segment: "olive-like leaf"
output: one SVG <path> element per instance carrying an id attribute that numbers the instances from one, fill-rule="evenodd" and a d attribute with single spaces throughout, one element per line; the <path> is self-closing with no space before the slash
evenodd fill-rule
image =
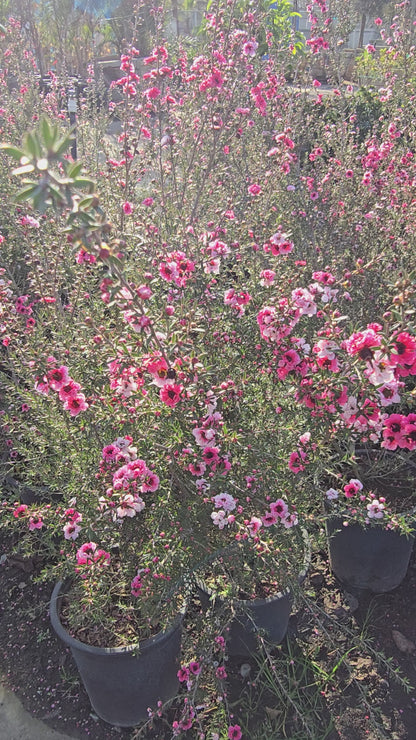
<path id="1" fill-rule="evenodd" d="M 1 151 L 19 161 L 25 156 L 25 153 L 21 150 L 16 147 L 9 145 L 5 143 L 1 143 L 0 146 L 0 151 Z"/>

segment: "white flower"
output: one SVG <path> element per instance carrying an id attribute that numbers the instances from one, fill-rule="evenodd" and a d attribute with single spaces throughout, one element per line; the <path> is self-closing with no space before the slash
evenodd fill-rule
<path id="1" fill-rule="evenodd" d="M 331 488 L 326 491 L 326 494 L 325 494 L 328 500 L 334 500 L 338 499 L 339 495 L 338 491 L 332 488 Z"/>
<path id="2" fill-rule="evenodd" d="M 225 516 L 225 511 L 223 510 L 218 510 L 220 511 L 215 511 L 211 513 L 211 518 L 214 524 L 219 527 L 220 531 L 221 530 L 228 524 L 227 518 Z"/>

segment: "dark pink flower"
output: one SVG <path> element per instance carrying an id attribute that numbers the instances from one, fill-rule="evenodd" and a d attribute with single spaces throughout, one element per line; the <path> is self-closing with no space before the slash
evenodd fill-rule
<path id="1" fill-rule="evenodd" d="M 74 417 L 80 413 L 88 408 L 88 404 L 86 401 L 84 394 L 81 393 L 76 396 L 69 398 L 64 404 L 64 409 L 69 411 L 70 415 Z"/>
<path id="2" fill-rule="evenodd" d="M 407 332 L 400 332 L 394 339 L 393 345 L 395 350 L 392 353 L 390 357 L 390 362 L 395 365 L 412 365 L 416 358 L 416 338 Z"/>
<path id="3" fill-rule="evenodd" d="M 241 740 L 242 736 L 241 726 L 237 725 L 231 726 L 229 726 L 228 731 L 228 740 Z"/>
<path id="4" fill-rule="evenodd" d="M 184 389 L 182 385 L 168 383 L 163 386 L 160 390 L 160 397 L 163 402 L 168 406 L 173 407 L 177 405 L 181 399 L 180 393 Z"/>
<path id="5" fill-rule="evenodd" d="M 70 380 L 67 366 L 60 366 L 59 368 L 55 368 L 51 370 L 47 373 L 47 380 L 51 388 L 56 391 L 59 391 L 63 385 L 67 383 Z"/>
<path id="6" fill-rule="evenodd" d="M 131 215 L 133 212 L 133 206 L 129 201 L 125 201 L 122 207 L 123 211 L 125 215 Z"/>

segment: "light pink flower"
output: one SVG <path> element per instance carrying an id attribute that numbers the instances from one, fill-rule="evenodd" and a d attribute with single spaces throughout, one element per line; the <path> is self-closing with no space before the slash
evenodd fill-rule
<path id="1" fill-rule="evenodd" d="M 371 518 L 379 519 L 383 518 L 384 514 L 383 510 L 385 508 L 384 504 L 379 502 L 379 500 L 375 499 L 371 501 L 373 502 L 368 503 L 367 506 L 368 517 Z"/>
<path id="2" fill-rule="evenodd" d="M 213 497 L 212 499 L 217 509 L 222 508 L 226 512 L 233 511 L 236 507 L 236 502 L 233 496 L 224 492 Z"/>
<path id="3" fill-rule="evenodd" d="M 63 530 L 65 539 L 70 540 L 75 540 L 78 536 L 82 528 L 77 524 L 73 521 L 69 521 L 64 525 Z"/>
<path id="4" fill-rule="evenodd" d="M 192 433 L 195 438 L 196 443 L 200 446 L 204 448 L 210 446 L 215 439 L 215 430 L 211 428 L 206 428 L 200 427 L 202 428 L 196 428 L 192 430 Z"/>
<path id="5" fill-rule="evenodd" d="M 247 525 L 247 527 L 249 531 L 251 537 L 254 537 L 261 527 L 262 527 L 263 523 L 261 519 L 257 517 L 254 516 L 253 515 Z"/>
<path id="6" fill-rule="evenodd" d="M 338 491 L 336 489 L 332 488 L 331 488 L 327 490 L 325 494 L 328 500 L 334 500 L 338 499 L 339 495 Z"/>
<path id="7" fill-rule="evenodd" d="M 130 517 L 129 518 L 135 517 L 136 513 L 140 513 L 145 507 L 144 501 L 138 496 L 134 496 L 130 494 L 127 494 L 121 498 L 118 506 L 116 510 L 118 518 Z"/>
<path id="8" fill-rule="evenodd" d="M 29 518 L 29 530 L 41 529 L 44 525 L 44 521 L 40 515 L 34 515 Z"/>
<path id="9" fill-rule="evenodd" d="M 243 53 L 245 56 L 254 57 L 258 48 L 258 44 L 256 40 L 253 39 L 248 41 L 243 45 Z"/>

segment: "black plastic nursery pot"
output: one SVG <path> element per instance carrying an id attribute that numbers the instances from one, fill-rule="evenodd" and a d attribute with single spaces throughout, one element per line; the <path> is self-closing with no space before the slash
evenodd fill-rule
<path id="1" fill-rule="evenodd" d="M 148 718 L 148 708 L 155 709 L 159 700 L 164 702 L 174 697 L 177 692 L 179 683 L 177 676 L 180 654 L 183 613 L 179 614 L 171 628 L 137 645 L 117 648 L 102 648 L 88 645 L 72 637 L 63 626 L 60 619 L 61 599 L 66 592 L 63 582 L 58 582 L 53 591 L 50 604 L 50 616 L 52 625 L 57 635 L 70 649 L 92 706 L 97 715 L 109 724 L 121 727 L 130 727 L 139 724 Z"/>
<path id="2" fill-rule="evenodd" d="M 272 597 L 252 601 L 244 600 L 237 602 L 237 614 L 230 623 L 227 638 L 227 653 L 232 656 L 247 656 L 257 651 L 258 647 L 257 635 L 261 631 L 268 642 L 275 645 L 280 644 L 286 636 L 293 602 L 293 592 L 288 588 Z"/>
<path id="3" fill-rule="evenodd" d="M 227 651 L 230 656 L 248 656 L 258 651 L 258 636 L 260 632 L 268 643 L 278 646 L 284 639 L 287 633 L 294 597 L 293 590 L 289 587 L 276 594 L 265 599 L 245 600 L 234 600 L 234 605 L 236 613 L 229 625 L 226 637 Z M 302 584 L 306 577 L 310 564 L 310 543 L 307 531 L 302 528 L 302 536 L 304 544 L 304 556 L 302 568 L 298 575 L 298 583 Z M 199 588 L 205 592 L 206 596 L 212 597 L 212 591 L 204 584 L 199 584 Z M 217 598 L 216 602 L 221 606 L 222 600 Z"/>
<path id="4" fill-rule="evenodd" d="M 406 574 L 414 542 L 414 535 L 407 536 L 393 530 L 387 530 L 379 525 L 364 527 L 357 523 L 353 523 L 344 526 L 342 517 L 334 517 L 327 520 L 326 526 L 331 569 L 340 581 L 348 587 L 357 589 L 368 590 L 374 593 L 382 593 L 391 591 L 401 584 Z"/>

